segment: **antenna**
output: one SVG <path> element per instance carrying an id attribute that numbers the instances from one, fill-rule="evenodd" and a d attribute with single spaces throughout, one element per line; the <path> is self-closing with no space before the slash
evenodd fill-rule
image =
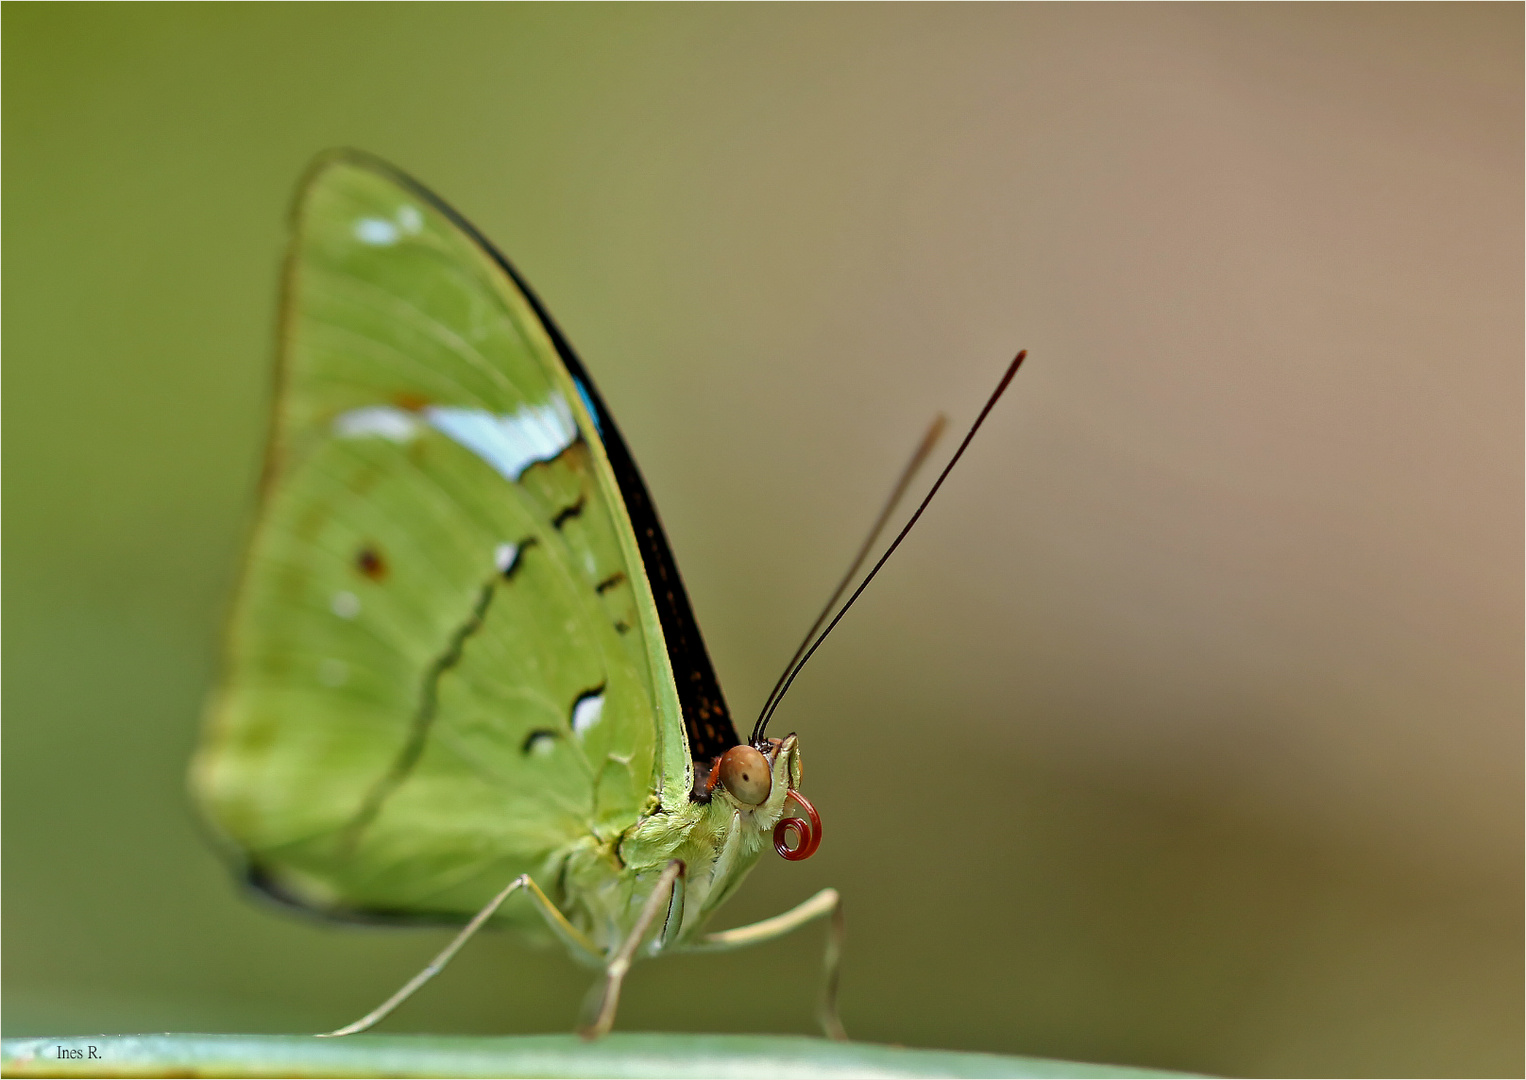
<path id="1" fill-rule="evenodd" d="M 799 673 L 858 598 L 915 525 L 965 451 L 997 401 L 1003 394 L 1027 354 L 1024 349 L 1016 355 L 964 438 L 914 513 L 843 606 L 822 632 L 781 680 L 754 727 L 753 743 L 761 739 L 773 714 Z"/>
<path id="2" fill-rule="evenodd" d="M 910 482 L 930 453 L 946 425 L 946 418 L 940 414 L 932 422 L 906 466 L 857 554 L 781 673 L 760 710 L 750 741 L 756 742 L 760 735 L 759 726 L 765 713 L 769 710 L 785 681 L 846 588 L 853 579 L 905 492 Z"/>

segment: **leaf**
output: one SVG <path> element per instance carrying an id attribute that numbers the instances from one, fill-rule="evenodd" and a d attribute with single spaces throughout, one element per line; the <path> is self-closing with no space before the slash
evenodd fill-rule
<path id="1" fill-rule="evenodd" d="M 867 1077 L 1159 1077 L 1191 1074 L 1014 1056 L 905 1048 L 866 1043 L 839 1043 L 799 1036 L 616 1033 L 591 1044 L 569 1034 L 478 1037 L 403 1035 L 363 1035 L 334 1041 L 295 1035 L 163 1034 L 159 1035 L 5 1039 L 0 1050 L 0 1067 L 6 1077 L 82 1076 L 187 1077 L 436 1077 Z"/>

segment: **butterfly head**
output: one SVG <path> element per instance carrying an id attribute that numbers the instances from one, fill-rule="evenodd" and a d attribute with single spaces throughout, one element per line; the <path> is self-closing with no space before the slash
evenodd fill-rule
<path id="1" fill-rule="evenodd" d="M 763 829 L 772 829 L 777 853 L 793 862 L 809 857 L 820 843 L 821 823 L 816 810 L 799 791 L 802 769 L 797 737 L 791 734 L 782 739 L 761 739 L 757 745 L 741 744 L 730 749 L 714 764 L 708 782 L 711 792 L 745 812 Z M 806 813 L 809 820 L 785 816 L 791 802 Z"/>

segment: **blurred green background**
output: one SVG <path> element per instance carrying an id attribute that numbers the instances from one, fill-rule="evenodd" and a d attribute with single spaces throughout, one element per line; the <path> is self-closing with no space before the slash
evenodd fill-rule
<path id="1" fill-rule="evenodd" d="M 243 897 L 203 838 L 183 783 L 251 510 L 269 396 L 277 273 L 294 181 L 316 151 L 349 144 L 389 157 L 449 199 L 518 263 L 582 353 L 646 471 L 735 711 L 755 709 L 934 411 L 965 424 L 1018 346 L 1032 359 L 919 530 L 800 680 L 779 720 L 800 733 L 827 842 L 808 864 L 768 860 L 725 913 L 728 924 L 771 914 L 830 882 L 846 895 L 845 1023 L 858 1038 L 1265 1075 L 1520 1075 L 1522 998 L 1521 463 L 1522 8 L 1518 5 L 1192 6 L 11 5 L 3 8 L 5 461 L 4 1023 L 7 1035 L 174 1030 L 321 1031 L 369 1009 L 442 944 L 443 931 L 320 926 Z M 619 1020 L 624 1029 L 809 1031 L 821 938 L 811 933 L 751 953 L 638 967 Z M 390 1023 L 391 1031 L 564 1031 L 589 978 L 564 957 L 490 934 Z"/>

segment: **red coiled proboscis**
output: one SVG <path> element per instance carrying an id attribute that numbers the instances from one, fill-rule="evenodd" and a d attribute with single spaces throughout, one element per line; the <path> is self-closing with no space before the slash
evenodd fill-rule
<path id="1" fill-rule="evenodd" d="M 786 860 L 799 861 L 809 858 L 820 845 L 822 830 L 820 815 L 810 801 L 798 791 L 791 788 L 786 798 L 786 807 L 791 799 L 804 811 L 809 820 L 793 817 L 784 818 L 776 825 L 773 833 L 776 851 Z M 794 846 L 790 847 L 791 833 L 793 833 Z"/>

